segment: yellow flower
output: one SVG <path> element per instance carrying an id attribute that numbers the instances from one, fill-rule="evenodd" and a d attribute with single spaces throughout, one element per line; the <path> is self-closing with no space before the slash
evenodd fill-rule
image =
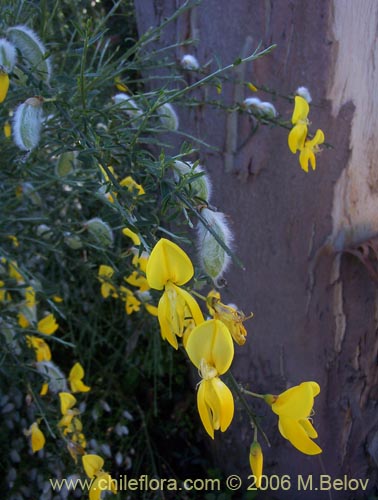
<path id="1" fill-rule="evenodd" d="M 19 246 L 19 242 L 17 237 L 14 235 L 8 235 L 7 238 L 11 240 L 14 247 L 17 248 Z"/>
<path id="2" fill-rule="evenodd" d="M 321 448 L 311 440 L 319 437 L 309 418 L 311 414 L 314 402 L 314 397 L 318 395 L 320 391 L 319 385 L 315 382 L 310 381 L 304 382 L 297 386 L 291 388 L 277 396 L 269 394 L 265 396 L 265 401 L 271 405 L 272 411 L 279 416 L 279 420 L 278 424 L 281 435 L 286 439 L 290 441 L 293 446 L 303 453 L 310 455 L 318 454 L 322 452 Z"/>
<path id="3" fill-rule="evenodd" d="M 133 270 L 132 274 L 127 277 L 123 278 L 127 283 L 136 287 L 138 287 L 140 292 L 144 292 L 148 290 L 150 288 L 148 284 L 147 279 L 138 272 Z"/>
<path id="4" fill-rule="evenodd" d="M 5 99 L 8 91 L 9 85 L 9 78 L 8 74 L 2 71 L 0 71 L 0 103 L 2 103 Z"/>
<path id="5" fill-rule="evenodd" d="M 38 322 L 37 326 L 37 330 L 41 333 L 47 335 L 52 335 L 59 327 L 53 314 L 51 313 L 45 317 Z"/>
<path id="6" fill-rule="evenodd" d="M 55 303 L 59 303 L 63 302 L 63 298 L 59 296 L 55 295 L 52 298 L 52 299 Z"/>
<path id="7" fill-rule="evenodd" d="M 90 389 L 90 387 L 85 385 L 82 380 L 84 376 L 84 370 L 80 363 L 77 362 L 72 368 L 69 374 L 68 380 L 69 380 L 71 390 L 73 393 L 80 392 L 88 392 Z"/>
<path id="8" fill-rule="evenodd" d="M 59 394 L 61 410 L 61 414 L 63 415 L 67 415 L 68 411 L 71 410 L 76 403 L 77 401 L 75 397 L 70 393 L 66 392 L 60 392 Z"/>
<path id="9" fill-rule="evenodd" d="M 109 473 L 103 471 L 102 468 L 104 464 L 104 460 L 100 456 L 92 454 L 87 454 L 82 457 L 82 461 L 85 472 L 90 479 L 94 479 L 91 484 L 89 495 L 89 500 L 100 500 L 102 491 L 108 490 L 115 494 L 118 492 L 115 486 L 115 481 L 111 477 Z"/>
<path id="10" fill-rule="evenodd" d="M 20 313 L 19 312 L 17 316 L 18 320 L 18 323 L 21 328 L 27 328 L 30 324 L 30 323 L 24 314 Z"/>
<path id="11" fill-rule="evenodd" d="M 40 430 L 37 422 L 34 422 L 30 427 L 28 431 L 26 431 L 26 434 L 31 436 L 31 445 L 33 453 L 34 453 L 44 448 L 45 443 L 45 439 L 44 435 L 41 430 Z"/>
<path id="12" fill-rule="evenodd" d="M 288 137 L 288 143 L 290 151 L 295 154 L 298 149 L 300 150 L 304 147 L 305 141 L 307 135 L 308 127 L 307 128 L 308 121 L 307 117 L 309 112 L 309 105 L 307 101 L 299 96 L 295 96 L 295 105 L 292 117 L 292 122 L 294 126 L 291 130 Z"/>
<path id="13" fill-rule="evenodd" d="M 121 286 L 120 287 L 121 297 L 122 299 L 125 303 L 125 309 L 127 314 L 130 315 L 134 312 L 136 312 L 140 310 L 141 301 L 136 297 L 132 291 L 125 287 Z"/>
<path id="14" fill-rule="evenodd" d="M 223 304 L 220 300 L 220 293 L 213 290 L 207 295 L 207 305 L 212 316 L 221 321 L 226 325 L 234 340 L 239 345 L 244 345 L 246 340 L 247 332 L 243 324 L 244 321 L 251 318 L 253 314 L 246 317 L 243 312 L 238 310 L 232 306 Z"/>
<path id="15" fill-rule="evenodd" d="M 52 360 L 51 359 L 51 352 L 49 347 L 47 343 L 42 339 L 36 336 L 26 336 L 26 339 L 27 345 L 35 350 L 36 358 L 37 362 L 48 361 Z"/>
<path id="16" fill-rule="evenodd" d="M 309 161 L 313 171 L 316 167 L 316 163 L 315 154 L 320 151 L 319 145 L 323 143 L 325 139 L 323 131 L 320 129 L 318 129 L 313 139 L 306 141 L 303 147 L 300 152 L 299 160 L 302 168 L 305 172 L 308 172 L 308 165 Z"/>
<path id="17" fill-rule="evenodd" d="M 146 273 L 147 264 L 149 256 L 146 252 L 142 252 L 142 253 L 139 257 L 139 252 L 138 254 L 137 250 L 133 257 L 132 261 L 132 265 L 137 268 L 141 270 L 144 273 Z"/>
<path id="18" fill-rule="evenodd" d="M 218 376 L 226 372 L 229 368 L 232 362 L 234 354 L 234 348 L 232 338 L 227 328 L 221 321 L 214 319 L 205 322 L 194 328 L 186 342 L 186 350 L 191 361 L 199 370 L 202 380 L 199 385 L 197 396 L 197 406 L 201 420 L 208 434 L 214 439 L 214 430 L 220 430 L 224 432 L 229 426 L 232 420 L 234 412 L 234 400 L 231 392 Z"/>
<path id="19" fill-rule="evenodd" d="M 126 177 L 120 181 L 120 185 L 123 187 L 127 187 L 127 188 L 131 193 L 135 192 L 137 196 L 144 195 L 145 193 L 144 188 L 134 180 L 131 176 Z"/>
<path id="20" fill-rule="evenodd" d="M 11 300 L 11 296 L 9 292 L 6 290 L 4 281 L 0 280 L 0 302 L 5 302 Z"/>
<path id="21" fill-rule="evenodd" d="M 158 316 L 162 338 L 167 340 L 175 349 L 178 349 L 177 336 L 182 337 L 185 327 L 185 320 L 191 317 L 197 325 L 203 322 L 203 315 L 195 299 L 186 291 L 181 289 L 180 286 L 188 282 L 192 277 L 194 273 L 193 266 L 187 254 L 176 244 L 166 239 L 162 238 L 155 246 L 152 251 L 147 263 L 146 274 L 148 285 L 152 288 L 159 290 L 165 289 L 159 301 L 158 308 Z M 186 316 L 189 312 L 190 316 Z"/>
<path id="22" fill-rule="evenodd" d="M 250 449 L 249 460 L 250 465 L 252 473 L 255 477 L 255 483 L 257 488 L 261 488 L 261 482 L 263 467 L 263 455 L 261 447 L 258 441 L 254 441 L 251 445 Z"/>
<path id="23" fill-rule="evenodd" d="M 100 265 L 98 272 L 98 278 L 101 284 L 102 282 L 101 289 L 101 294 L 103 298 L 107 298 L 110 294 L 114 298 L 118 297 L 117 291 L 115 287 L 110 281 L 115 271 L 112 267 L 105 265 Z"/>

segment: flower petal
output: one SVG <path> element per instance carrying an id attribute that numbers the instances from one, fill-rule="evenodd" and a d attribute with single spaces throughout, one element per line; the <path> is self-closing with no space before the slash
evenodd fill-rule
<path id="1" fill-rule="evenodd" d="M 308 130 L 306 123 L 297 123 L 291 130 L 288 136 L 288 145 L 291 152 L 295 154 L 298 149 L 300 150 L 303 149 Z"/>
<path id="2" fill-rule="evenodd" d="M 290 441 L 293 446 L 303 453 L 310 455 L 320 454 L 322 450 L 317 444 L 312 441 L 306 432 L 304 428 L 298 421 L 294 419 L 281 416 L 279 420 L 279 428 L 283 436 Z"/>
<path id="3" fill-rule="evenodd" d="M 279 395 L 271 407 L 273 412 L 280 416 L 292 418 L 297 420 L 301 419 L 305 419 L 310 415 L 314 400 L 314 391 L 313 386 L 314 382 L 304 382 L 299 385 L 291 388 Z"/>
<path id="4" fill-rule="evenodd" d="M 309 105 L 307 101 L 302 97 L 300 96 L 296 96 L 295 99 L 295 104 L 291 121 L 294 125 L 298 123 L 300 121 L 304 121 L 306 120 L 309 113 Z"/>
<path id="5" fill-rule="evenodd" d="M 210 380 L 211 386 L 214 391 L 219 402 L 220 409 L 219 420 L 219 427 L 222 432 L 226 431 L 232 421 L 234 413 L 234 401 L 232 393 L 228 387 L 221 381 L 219 377 L 215 377 Z"/>
<path id="6" fill-rule="evenodd" d="M 177 294 L 183 298 L 185 302 L 188 307 L 193 319 L 197 325 L 201 324 L 204 320 L 203 315 L 199 306 L 197 302 L 192 296 L 190 293 L 176 286 L 175 287 Z"/>
<path id="7" fill-rule="evenodd" d="M 168 295 L 166 292 L 164 292 L 158 303 L 158 318 L 160 326 L 161 331 L 161 335 L 163 339 L 168 341 L 177 351 L 178 348 L 178 344 L 176 335 L 173 330 L 171 324 L 170 318 L 171 314 L 171 307 Z"/>
<path id="8" fill-rule="evenodd" d="M 307 434 L 310 438 L 315 439 L 318 437 L 318 434 L 314 427 L 309 419 L 301 419 L 300 421 L 299 419 L 299 424 L 302 425 L 302 426 Z"/>
<path id="9" fill-rule="evenodd" d="M 50 335 L 54 333 L 59 327 L 53 314 L 51 313 L 45 317 L 38 322 L 37 327 L 38 331 L 43 334 L 48 335 Z"/>
<path id="10" fill-rule="evenodd" d="M 256 488 L 260 488 L 261 484 L 261 480 L 263 468 L 263 457 L 262 450 L 260 444 L 256 441 L 254 441 L 250 448 L 249 461 L 252 472 L 256 479 Z"/>
<path id="11" fill-rule="evenodd" d="M 208 389 L 210 381 L 206 380 L 202 380 L 199 386 L 197 394 L 197 406 L 201 420 L 205 428 L 205 429 L 212 439 L 214 439 L 213 417 L 209 407 L 206 401 L 206 392 Z"/>
<path id="12" fill-rule="evenodd" d="M 210 365 L 215 367 L 219 375 L 225 373 L 229 368 L 232 362 L 234 354 L 234 347 L 231 335 L 226 326 L 219 320 L 214 319 L 203 322 L 192 331 L 187 341 L 186 348 L 189 357 L 193 364 L 199 369 L 202 358 Z"/>
<path id="13" fill-rule="evenodd" d="M 0 72 L 0 103 L 2 103 L 5 99 L 8 91 L 9 85 L 9 78 L 8 74 L 4 72 Z"/>
<path id="14" fill-rule="evenodd" d="M 104 464 L 104 460 L 100 456 L 93 454 L 87 454 L 82 456 L 82 461 L 85 472 L 89 478 L 93 478 L 93 477 L 98 475 L 102 468 Z"/>
<path id="15" fill-rule="evenodd" d="M 178 285 L 182 285 L 188 282 L 192 277 L 194 273 L 192 262 L 184 251 L 176 244 L 162 237 L 154 247 L 148 260 L 146 271 L 146 276 L 150 287 L 159 290 L 163 289 L 167 282 L 169 281 Z"/>
<path id="16" fill-rule="evenodd" d="M 70 393 L 64 392 L 60 392 L 59 395 L 62 415 L 66 415 L 69 409 L 70 409 L 75 405 L 77 401 L 75 397 Z"/>

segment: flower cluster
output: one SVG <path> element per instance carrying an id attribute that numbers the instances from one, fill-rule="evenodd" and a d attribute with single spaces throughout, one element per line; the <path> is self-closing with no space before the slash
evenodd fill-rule
<path id="1" fill-rule="evenodd" d="M 290 151 L 294 154 L 299 150 L 300 151 L 299 160 L 301 166 L 304 171 L 308 173 L 308 165 L 309 163 L 314 171 L 316 167 L 316 163 L 315 154 L 320 151 L 319 145 L 321 145 L 325 140 L 323 131 L 319 128 L 312 139 L 308 139 L 308 125 L 309 103 L 302 96 L 298 95 L 295 98 L 295 106 L 293 112 L 291 121 L 294 126 L 291 130 L 288 137 L 288 143 Z"/>

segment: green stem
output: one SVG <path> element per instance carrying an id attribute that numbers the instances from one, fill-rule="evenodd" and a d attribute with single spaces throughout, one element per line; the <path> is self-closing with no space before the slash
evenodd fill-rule
<path id="1" fill-rule="evenodd" d="M 257 429 L 261 433 L 267 445 L 267 446 L 271 447 L 270 442 L 267 436 L 257 420 L 257 416 L 253 413 L 245 399 L 242 393 L 244 391 L 238 383 L 230 371 L 228 371 L 227 374 L 229 380 L 233 388 L 237 394 L 239 400 L 246 411 L 251 421 L 252 426 L 255 431 L 255 437 L 257 434 Z"/>

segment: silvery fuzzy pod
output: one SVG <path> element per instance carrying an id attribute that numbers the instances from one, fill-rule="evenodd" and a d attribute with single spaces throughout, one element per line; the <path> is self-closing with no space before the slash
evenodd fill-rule
<path id="1" fill-rule="evenodd" d="M 187 54 L 182 57 L 180 63 L 183 69 L 190 70 L 198 70 L 200 66 L 196 57 L 190 54 Z"/>
<path id="2" fill-rule="evenodd" d="M 68 392 L 67 382 L 64 375 L 55 363 L 48 361 L 42 361 L 36 363 L 36 367 L 38 372 L 46 376 L 46 381 L 49 385 L 49 389 L 52 393 L 56 394 L 60 392 Z"/>
<path id="3" fill-rule="evenodd" d="M 205 272 L 216 282 L 223 275 L 230 263 L 230 257 L 214 237 L 200 221 L 197 227 L 198 249 L 201 265 Z M 214 212 L 206 208 L 201 211 L 201 214 L 219 238 L 229 249 L 232 242 L 232 234 L 227 224 L 225 215 L 220 212 Z"/>
<path id="4" fill-rule="evenodd" d="M 78 161 L 77 162 L 78 151 L 68 151 L 61 154 L 57 162 L 55 170 L 56 175 L 60 177 L 64 177 L 70 174 L 74 169 L 77 165 Z"/>
<path id="5" fill-rule="evenodd" d="M 16 47 L 6 39 L 2 38 L 0 41 L 0 66 L 5 72 L 10 73 L 13 69 L 17 61 L 17 56 Z"/>
<path id="6" fill-rule="evenodd" d="M 144 114 L 143 113 L 143 112 L 136 103 L 128 94 L 124 93 L 117 93 L 113 98 L 113 100 L 115 104 L 120 106 L 120 108 L 126 112 L 130 117 L 138 117 Z"/>
<path id="7" fill-rule="evenodd" d="M 179 126 L 179 121 L 178 116 L 172 105 L 168 103 L 165 103 L 157 109 L 161 123 L 163 127 L 169 130 L 174 131 L 178 130 Z"/>
<path id="8" fill-rule="evenodd" d="M 255 97 L 246 98 L 243 103 L 246 108 L 251 110 L 257 115 L 263 117 L 265 116 L 269 118 L 273 118 L 277 116 L 277 112 L 273 104 L 269 102 L 262 102 L 259 98 Z"/>
<path id="9" fill-rule="evenodd" d="M 99 218 L 93 218 L 85 223 L 85 226 L 93 239 L 99 244 L 104 247 L 108 247 L 112 246 L 114 240 L 114 236 L 112 231 L 109 225 Z"/>
<path id="10" fill-rule="evenodd" d="M 193 169 L 193 164 L 190 162 L 185 163 L 181 161 L 177 160 L 174 163 L 176 180 L 178 181 L 180 175 L 186 175 L 190 173 L 196 174 L 201 173 L 205 173 L 201 176 L 196 178 L 190 182 L 191 189 L 194 196 L 208 203 L 209 202 L 212 190 L 212 187 L 209 176 L 206 174 L 202 166 L 198 164 Z"/>
<path id="11" fill-rule="evenodd" d="M 42 80 L 48 83 L 51 77 L 51 65 L 50 58 L 46 58 L 46 49 L 42 42 L 36 33 L 26 26 L 22 25 L 12 27 L 8 28 L 6 34 L 11 41 L 20 51 L 25 60 L 29 63 L 31 70 L 36 73 Z"/>
<path id="12" fill-rule="evenodd" d="M 312 102 L 312 98 L 310 92 L 308 88 L 303 86 L 301 86 L 296 89 L 295 94 L 300 96 L 305 99 L 308 103 L 310 103 Z"/>
<path id="13" fill-rule="evenodd" d="M 43 100 L 41 97 L 33 97 L 28 99 L 22 104 L 18 106 L 14 116 L 12 129 L 14 142 L 21 149 L 25 151 L 30 151 L 36 147 L 39 143 L 42 124 L 43 114 L 42 108 Z"/>

